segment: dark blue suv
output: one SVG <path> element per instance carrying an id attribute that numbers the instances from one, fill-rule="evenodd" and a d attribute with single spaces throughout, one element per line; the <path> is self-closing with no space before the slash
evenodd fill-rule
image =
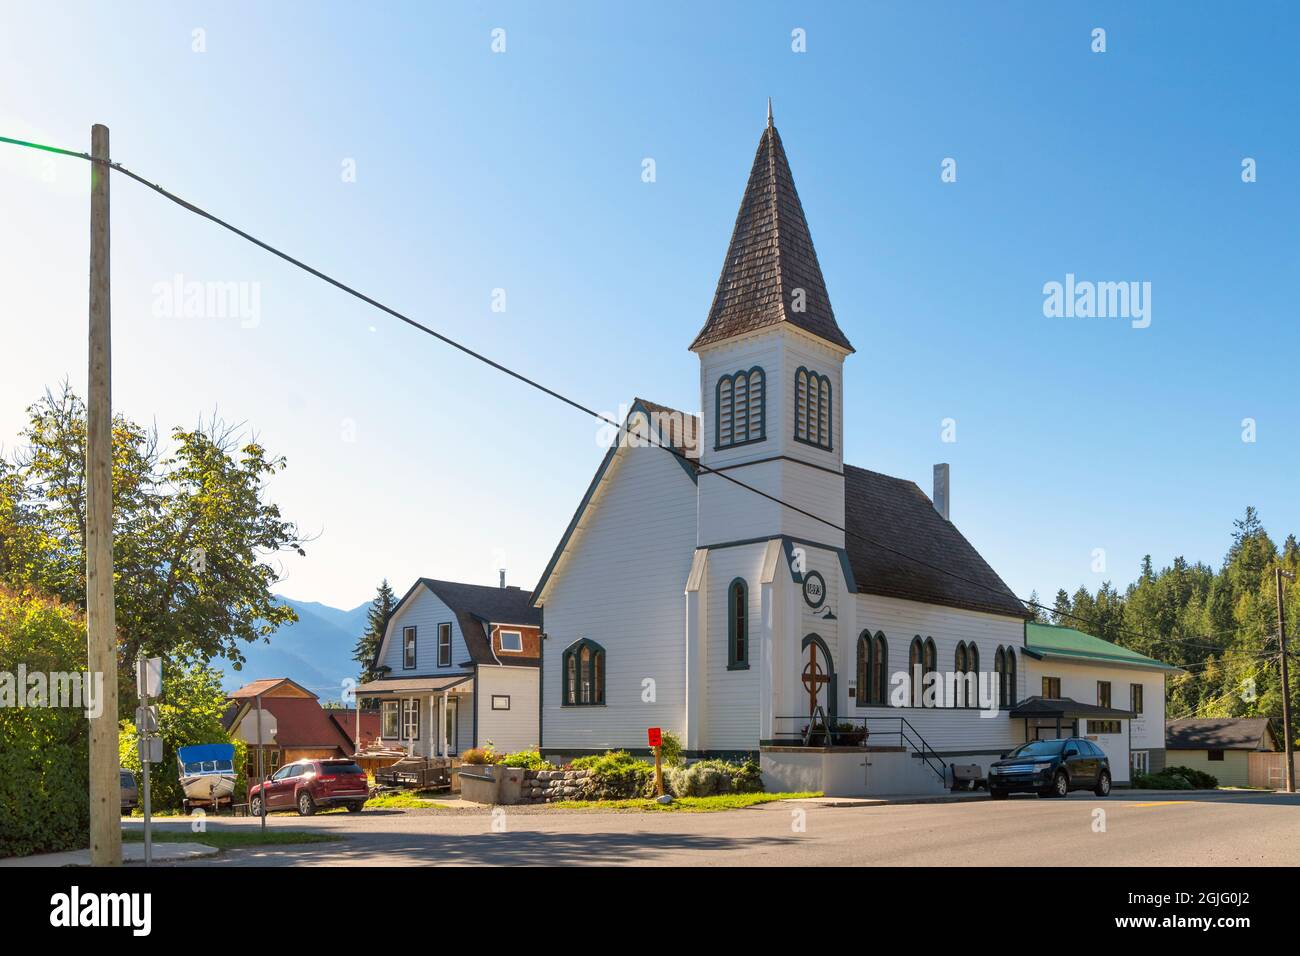
<path id="1" fill-rule="evenodd" d="M 990 766 L 988 777 L 989 792 L 993 799 L 1005 799 L 1011 792 L 1036 792 L 1041 797 L 1066 797 L 1071 790 L 1089 789 L 1101 798 L 1110 793 L 1112 780 L 1108 757 L 1097 745 L 1083 738 L 1070 738 L 1032 741 L 1021 746 Z"/>

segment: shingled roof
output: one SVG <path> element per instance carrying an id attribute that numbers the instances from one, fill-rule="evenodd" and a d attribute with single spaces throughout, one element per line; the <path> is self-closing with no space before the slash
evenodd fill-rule
<path id="1" fill-rule="evenodd" d="M 939 514 L 928 497 L 915 483 L 845 464 L 845 499 L 846 545 L 850 565 L 859 592 L 1021 618 L 1030 616 L 1021 602 L 954 525 Z"/>
<path id="2" fill-rule="evenodd" d="M 421 578 L 419 582 L 439 597 L 456 615 L 467 648 L 474 663 L 491 664 L 497 662 L 482 622 L 531 626 L 541 626 L 541 613 L 530 604 L 531 591 L 525 591 L 517 587 L 495 587 Z M 518 659 L 515 663 L 525 664 L 533 661 Z"/>
<path id="3" fill-rule="evenodd" d="M 1171 750 L 1202 749 L 1245 750 L 1253 751 L 1278 749 L 1275 729 L 1269 717 L 1251 717 L 1247 718 L 1189 718 L 1166 720 L 1166 747 Z"/>
<path id="4" fill-rule="evenodd" d="M 770 110 L 768 124 L 760 140 L 707 321 L 691 345 L 692 350 L 742 334 L 787 322 L 848 351 L 854 350 L 836 322 L 805 216 L 778 131 L 772 126 Z M 795 311 L 793 298 L 796 290 L 803 289 L 803 311 Z"/>

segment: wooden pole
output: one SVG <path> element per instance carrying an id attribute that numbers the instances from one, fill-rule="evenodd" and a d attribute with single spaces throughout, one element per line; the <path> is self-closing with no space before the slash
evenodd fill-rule
<path id="1" fill-rule="evenodd" d="M 90 720 L 90 845 L 92 866 L 116 866 L 121 864 L 120 789 L 118 743 L 118 680 L 113 571 L 112 491 L 111 330 L 110 322 L 109 129 L 96 123 L 92 128 L 92 161 L 89 309 L 89 364 L 87 410 L 88 447 L 86 461 L 87 501 L 86 560 L 86 612 L 88 643 L 88 667 L 91 674 L 102 676 L 102 713 Z"/>
<path id="2" fill-rule="evenodd" d="M 1285 623 L 1282 582 L 1285 573 L 1280 566 L 1275 566 L 1275 578 L 1282 689 L 1282 703 L 1286 783 L 1287 792 L 1295 792 L 1295 775 L 1290 701 L 1290 692 L 1288 658 L 1288 646 Z"/>

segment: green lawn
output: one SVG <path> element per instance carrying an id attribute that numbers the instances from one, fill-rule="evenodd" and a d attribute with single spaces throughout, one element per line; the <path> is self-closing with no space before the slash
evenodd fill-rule
<path id="1" fill-rule="evenodd" d="M 447 806 L 431 798 L 435 795 L 433 791 L 418 790 L 417 791 L 388 794 L 372 797 L 366 801 L 366 809 L 402 809 L 441 808 Z"/>
<path id="2" fill-rule="evenodd" d="M 561 809 L 584 810 L 629 810 L 652 811 L 709 812 L 738 809 L 775 801 L 816 797 L 822 796 L 821 792 L 794 792 L 790 793 L 766 793 L 728 794 L 705 797 L 691 797 L 677 798 L 670 804 L 662 805 L 651 799 L 600 800 L 596 801 L 558 801 L 549 805 Z"/>
<path id="3" fill-rule="evenodd" d="M 174 830 L 154 830 L 151 839 L 156 843 L 198 843 L 224 849 L 235 849 L 256 846 L 319 843 L 336 841 L 341 837 L 325 833 L 270 829 L 263 835 L 259 827 L 235 830 L 211 830 L 199 833 Z M 124 843 L 143 843 L 143 830 L 138 828 L 123 829 L 122 838 Z"/>

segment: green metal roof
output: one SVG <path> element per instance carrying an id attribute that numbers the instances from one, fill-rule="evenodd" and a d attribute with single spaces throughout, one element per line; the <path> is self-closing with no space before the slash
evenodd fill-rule
<path id="1" fill-rule="evenodd" d="M 1153 659 L 1121 646 L 1072 628 L 1028 622 L 1025 634 L 1026 652 L 1036 658 L 1068 659 L 1166 671 L 1179 671 L 1177 667 Z"/>

